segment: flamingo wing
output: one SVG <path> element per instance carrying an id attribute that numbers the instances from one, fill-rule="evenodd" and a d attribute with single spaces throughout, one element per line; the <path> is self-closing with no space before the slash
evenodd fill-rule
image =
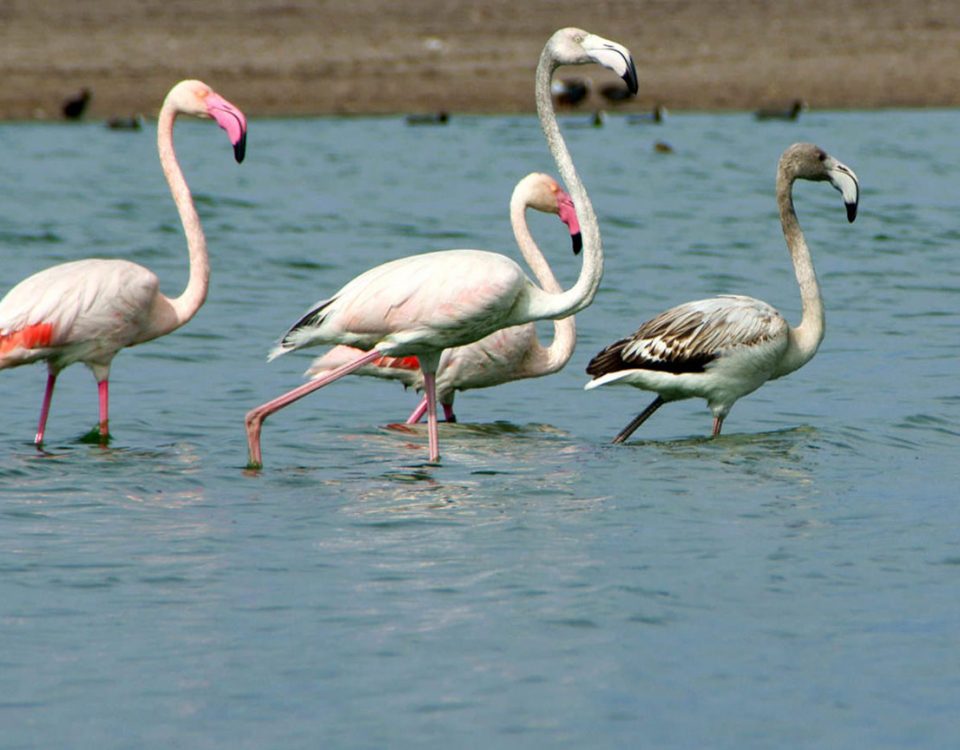
<path id="1" fill-rule="evenodd" d="M 711 363 L 732 351 L 754 347 L 785 337 L 788 325 L 778 311 L 766 303 L 750 297 L 730 295 L 690 302 L 670 309 L 641 325 L 634 335 L 618 341 L 604 349 L 592 359 L 586 372 L 596 378 L 620 371 L 642 369 L 678 374 L 704 372 Z"/>
<path id="2" fill-rule="evenodd" d="M 535 356 L 538 343 L 535 324 L 528 323 L 499 330 L 473 343 L 444 350 L 437 373 L 437 391 L 445 396 L 456 390 L 465 390 L 495 386 L 529 376 L 534 369 L 529 360 Z M 423 388 L 423 377 L 417 356 L 390 356 L 384 355 L 355 371 L 357 375 L 397 381 L 418 391 Z M 305 374 L 313 380 L 359 358 L 364 353 L 360 349 L 339 344 L 313 360 Z"/>
<path id="3" fill-rule="evenodd" d="M 529 376 L 534 369 L 532 361 L 537 355 L 539 344 L 534 323 L 528 323 L 502 329 L 468 345 L 445 350 L 437 380 L 438 391 L 466 390 L 496 386 Z"/>
<path id="4" fill-rule="evenodd" d="M 88 259 L 58 265 L 36 273 L 15 286 L 0 302 L 0 357 L 8 364 L 29 362 L 49 355 L 51 350 L 88 345 L 96 349 L 113 352 L 135 341 L 135 336 L 157 293 L 158 280 L 155 274 L 139 265 L 123 260 Z M 83 358 L 81 354 L 60 365 Z"/>
<path id="5" fill-rule="evenodd" d="M 410 348 L 429 339 L 431 349 L 437 350 L 473 341 L 503 326 L 513 311 L 518 298 L 531 285 L 517 263 L 503 255 L 477 250 L 454 250 L 423 254 L 395 260 L 369 270 L 350 282 L 330 298 L 317 303 L 291 327 L 271 353 L 271 359 L 287 351 L 317 344 L 341 343 L 367 350 L 376 346 L 385 353 L 397 356 L 416 353 Z"/>

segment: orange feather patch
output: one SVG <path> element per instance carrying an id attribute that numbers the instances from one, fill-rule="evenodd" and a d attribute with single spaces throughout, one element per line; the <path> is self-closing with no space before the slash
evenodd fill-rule
<path id="1" fill-rule="evenodd" d="M 38 323 L 7 334 L 0 337 L 0 355 L 19 348 L 32 349 L 50 346 L 53 336 L 53 323 Z"/>
<path id="2" fill-rule="evenodd" d="M 377 359 L 372 362 L 373 366 L 389 368 L 413 370 L 420 369 L 419 361 L 416 356 L 396 357 L 391 357 L 385 356 Z"/>

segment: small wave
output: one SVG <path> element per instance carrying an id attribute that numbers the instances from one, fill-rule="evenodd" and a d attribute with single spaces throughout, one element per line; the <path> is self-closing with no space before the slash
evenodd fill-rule
<path id="1" fill-rule="evenodd" d="M 0 232 L 0 242 L 9 246 L 36 244 L 58 244 L 64 242 L 63 237 L 49 230 L 32 233 L 8 232 Z"/>

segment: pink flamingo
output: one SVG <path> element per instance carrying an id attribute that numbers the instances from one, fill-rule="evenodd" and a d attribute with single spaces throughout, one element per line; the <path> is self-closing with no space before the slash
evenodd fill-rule
<path id="1" fill-rule="evenodd" d="M 594 378 L 584 386 L 588 389 L 612 383 L 626 384 L 657 393 L 657 397 L 612 440 L 621 443 L 665 402 L 694 397 L 705 398 L 713 414 L 713 437 L 720 434 L 723 421 L 734 403 L 769 380 L 779 378 L 800 368 L 814 356 L 824 336 L 824 309 L 814 268 L 793 204 L 792 191 L 795 180 L 827 181 L 843 195 L 848 221 L 855 221 L 859 198 L 859 183 L 853 171 L 811 143 L 797 143 L 785 150 L 778 164 L 776 191 L 782 228 L 799 287 L 802 305 L 802 322 L 794 329 L 775 308 L 760 300 L 734 294 L 686 303 L 668 310 L 641 325 L 636 333 L 609 346 L 593 357 L 586 370 Z"/>
<path id="2" fill-rule="evenodd" d="M 544 376 L 558 371 L 566 365 L 574 351 L 576 336 L 574 316 L 554 321 L 554 338 L 549 347 L 544 347 L 537 338 L 536 325 L 532 322 L 499 330 L 476 342 L 443 351 L 437 373 L 436 386 L 438 404 L 442 405 L 447 422 L 456 422 L 453 406 L 456 391 L 490 387 L 517 380 Z M 574 253 L 580 253 L 581 235 L 572 200 L 553 178 L 543 173 L 532 173 L 521 180 L 514 189 L 510 203 L 510 216 L 515 238 L 523 256 L 543 289 L 556 294 L 563 291 L 531 234 L 525 218 L 525 210 L 529 208 L 558 215 L 567 226 L 572 236 Z M 355 374 L 401 381 L 405 387 L 423 389 L 423 376 L 416 357 L 384 357 L 356 370 Z M 314 361 L 306 374 L 316 379 L 362 355 L 362 350 L 340 344 Z M 425 396 L 408 419 L 406 424 L 415 424 L 426 414 L 427 404 Z"/>
<path id="3" fill-rule="evenodd" d="M 558 125 L 550 94 L 550 78 L 559 65 L 598 63 L 614 70 L 635 93 L 637 86 L 636 71 L 628 49 L 580 29 L 566 28 L 553 33 L 541 54 L 536 73 L 536 105 L 547 143 L 577 208 L 583 239 L 583 264 L 576 284 L 564 293 L 548 293 L 532 282 L 514 260 L 499 254 L 477 250 L 450 250 L 412 256 L 385 263 L 361 274 L 328 299 L 318 302 L 286 333 L 270 355 L 270 360 L 288 351 L 319 344 L 347 344 L 367 351 L 353 361 L 249 411 L 246 418 L 250 468 L 262 467 L 260 439 L 264 419 L 293 402 L 383 356 L 417 356 L 422 370 L 427 403 L 430 461 L 440 460 L 436 410 L 436 374 L 443 350 L 476 341 L 500 329 L 540 319 L 557 319 L 572 315 L 590 304 L 600 283 L 603 262 L 599 228 L 590 200 L 579 178 Z"/>
<path id="4" fill-rule="evenodd" d="M 99 435 L 102 442 L 108 439 L 108 380 L 111 362 L 120 349 L 142 343 L 174 331 L 193 317 L 206 298 L 210 271 L 206 242 L 193 200 L 175 154 L 172 135 L 175 118 L 181 113 L 214 120 L 228 133 L 237 162 L 244 160 L 247 119 L 240 110 L 200 81 L 186 80 L 175 85 L 168 94 L 159 113 L 157 132 L 160 161 L 186 234 L 190 271 L 187 286 L 178 298 L 168 298 L 158 290 L 159 280 L 153 272 L 137 264 L 120 259 L 87 259 L 61 264 L 36 273 L 19 283 L 0 301 L 0 370 L 46 359 L 48 375 L 35 442 L 42 445 L 56 378 L 62 369 L 77 361 L 90 367 L 99 386 Z"/>

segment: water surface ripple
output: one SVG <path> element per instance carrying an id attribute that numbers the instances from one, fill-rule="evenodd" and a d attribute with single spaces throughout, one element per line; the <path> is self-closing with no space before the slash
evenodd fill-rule
<path id="1" fill-rule="evenodd" d="M 210 124 L 182 123 L 176 144 L 210 241 L 213 275 L 209 302 L 183 331 L 119 355 L 111 380 L 113 444 L 106 450 L 79 441 L 96 419 L 96 392 L 89 372 L 70 367 L 59 382 L 43 454 L 31 446 L 45 373 L 41 366 L 3 372 L 5 433 L 0 448 L 0 747 L 12 748 L 621 747 L 691 748 L 950 747 L 960 735 L 960 513 L 958 509 L 960 286 L 958 197 L 960 112 L 936 111 L 809 113 L 796 123 L 755 123 L 747 114 L 671 116 L 661 127 L 637 127 L 614 115 L 603 129 L 566 127 L 572 151 L 601 220 L 607 272 L 594 305 L 578 316 L 579 349 L 557 376 L 459 396 L 460 425 L 441 425 L 442 465 L 426 465 L 426 433 L 390 429 L 417 401 L 396 385 L 360 379 L 345 380 L 268 420 L 263 474 L 245 473 L 244 410 L 300 383 L 308 353 L 264 362 L 271 343 L 306 308 L 370 265 L 424 250 L 474 246 L 514 254 L 506 207 L 513 184 L 530 170 L 556 172 L 532 117 L 456 117 L 444 128 L 406 128 L 401 118 L 262 120 L 251 122 L 247 162 L 238 167 Z M 863 188 L 859 219 L 848 226 L 838 194 L 823 185 L 798 184 L 795 199 L 827 300 L 827 336 L 807 367 L 737 403 L 719 440 L 709 440 L 710 414 L 700 401 L 667 405 L 622 447 L 607 442 L 649 398 L 631 389 L 581 390 L 591 354 L 666 306 L 719 293 L 751 293 L 799 321 L 799 298 L 777 219 L 772 183 L 779 153 L 799 139 L 814 141 L 857 171 Z M 156 270 L 168 295 L 186 284 L 186 247 L 157 162 L 152 132 L 118 133 L 94 123 L 76 126 L 0 124 L 6 173 L 0 231 L 4 254 L 0 289 L 47 265 L 92 255 L 132 258 Z M 566 285 L 580 270 L 554 217 L 531 216 L 534 231 Z M 674 154 L 654 153 L 657 139 L 670 141 Z"/>

